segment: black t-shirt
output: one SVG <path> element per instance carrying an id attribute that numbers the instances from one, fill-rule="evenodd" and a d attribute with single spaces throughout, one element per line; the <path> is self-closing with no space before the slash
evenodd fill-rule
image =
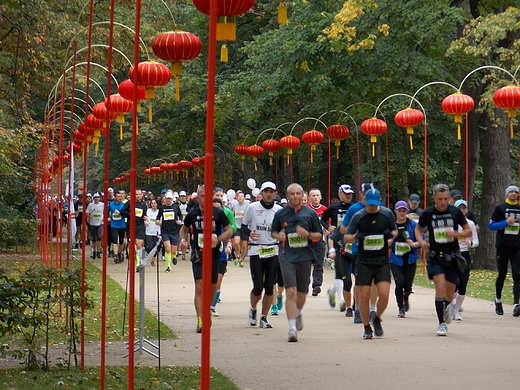
<path id="1" fill-rule="evenodd" d="M 145 202 L 141 201 L 135 203 L 135 219 L 136 223 L 135 226 L 136 230 L 145 230 L 144 218 L 146 215 L 147 210 L 147 206 Z M 121 216 L 126 219 L 130 218 L 130 209 L 132 202 L 131 200 L 126 202 L 121 212 Z M 127 223 L 127 227 L 131 226 L 129 220 Z"/>
<path id="2" fill-rule="evenodd" d="M 197 207 L 191 210 L 186 216 L 184 220 L 184 225 L 189 228 L 192 227 L 191 246 L 197 250 L 201 250 L 204 244 L 203 235 L 204 223 L 201 209 Z M 212 233 L 219 236 L 225 228 L 230 224 L 228 219 L 224 212 L 220 209 L 213 207 L 212 226 Z M 220 255 L 220 246 L 212 248 L 213 259 L 218 259 Z"/>
<path id="3" fill-rule="evenodd" d="M 442 212 L 437 210 L 435 206 L 431 206 L 424 211 L 419 220 L 418 225 L 424 228 L 426 228 L 429 236 L 428 240 L 430 244 L 430 249 L 436 252 L 451 253 L 459 250 L 458 240 L 456 239 L 450 242 L 447 241 L 446 232 L 448 230 L 458 231 L 459 226 L 463 226 L 467 224 L 467 220 L 461 210 L 452 205 L 448 205 L 448 209 Z"/>
<path id="4" fill-rule="evenodd" d="M 335 226 L 338 228 L 340 227 L 345 216 L 352 203 L 345 203 L 340 201 L 331 204 L 323 213 L 321 219 L 321 223 L 327 231 L 330 225 Z"/>
<path id="5" fill-rule="evenodd" d="M 176 221 L 182 221 L 182 215 L 179 206 L 176 204 L 172 204 L 171 206 L 163 205 L 159 208 L 159 211 L 157 215 L 156 220 L 161 220 L 161 232 L 172 234 L 178 234 L 180 226 Z"/>
<path id="6" fill-rule="evenodd" d="M 503 229 L 497 230 L 496 239 L 496 248 L 516 248 L 520 247 L 520 233 L 518 230 L 518 226 L 509 226 Z M 517 224 L 520 222 L 520 205 L 510 205 L 504 202 L 496 206 L 491 217 L 492 221 L 497 222 L 503 221 L 512 216 Z"/>

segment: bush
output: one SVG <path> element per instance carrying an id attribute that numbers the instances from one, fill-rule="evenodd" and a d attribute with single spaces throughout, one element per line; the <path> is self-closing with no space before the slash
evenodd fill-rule
<path id="1" fill-rule="evenodd" d="M 0 248 L 14 248 L 34 246 L 37 241 L 37 232 L 40 221 L 33 219 L 0 219 Z"/>

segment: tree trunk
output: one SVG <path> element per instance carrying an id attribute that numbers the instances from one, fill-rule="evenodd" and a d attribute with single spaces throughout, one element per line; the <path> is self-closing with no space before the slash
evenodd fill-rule
<path id="1" fill-rule="evenodd" d="M 487 115 L 482 115 L 480 123 L 481 127 L 480 133 L 481 153 L 481 160 L 483 171 L 482 197 L 481 201 L 480 234 L 479 238 L 480 244 L 476 252 L 474 262 L 475 268 L 492 269 L 496 269 L 495 254 L 495 232 L 490 231 L 487 226 L 494 208 L 497 204 L 504 201 L 504 191 L 511 182 L 510 143 L 510 139 L 507 119 L 503 110 L 496 109 L 495 115 L 502 118 L 501 124 L 498 128 Z"/>

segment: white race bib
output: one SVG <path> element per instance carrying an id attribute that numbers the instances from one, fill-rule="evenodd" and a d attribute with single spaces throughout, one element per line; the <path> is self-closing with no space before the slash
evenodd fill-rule
<path id="1" fill-rule="evenodd" d="M 353 251 L 352 247 L 353 247 L 352 243 L 349 243 L 345 245 L 345 249 L 346 253 L 352 254 L 353 252 L 351 251 Z"/>
<path id="2" fill-rule="evenodd" d="M 102 218 L 102 214 L 98 213 L 94 213 L 93 216 L 93 218 L 97 219 L 101 219 Z"/>
<path id="3" fill-rule="evenodd" d="M 143 215 L 143 209 L 139 208 L 135 208 L 135 216 L 138 217 L 142 217 Z"/>
<path id="4" fill-rule="evenodd" d="M 308 238 L 305 238 L 300 236 L 296 233 L 290 233 L 288 234 L 287 235 L 287 240 L 291 248 L 296 248 L 307 247 L 308 245 Z"/>
<path id="5" fill-rule="evenodd" d="M 259 248 L 259 258 L 269 258 L 278 255 L 278 246 L 275 245 L 271 246 L 266 246 L 260 245 Z"/>
<path id="6" fill-rule="evenodd" d="M 504 230 L 504 234 L 513 235 L 518 235 L 520 230 L 520 224 L 518 223 L 514 223 L 513 225 L 507 226 Z"/>
<path id="7" fill-rule="evenodd" d="M 411 249 L 410 245 L 405 242 L 396 242 L 395 245 L 395 254 L 399 256 L 402 256 L 407 253 L 411 251 Z"/>
<path id="8" fill-rule="evenodd" d="M 448 239 L 447 232 L 451 231 L 452 232 L 453 232 L 453 228 L 449 227 L 445 228 L 435 228 L 433 229 L 435 242 L 441 244 L 450 242 L 454 241 L 452 239 Z"/>
<path id="9" fill-rule="evenodd" d="M 163 213 L 163 219 L 166 220 L 174 220 L 175 218 L 175 214 L 172 210 L 171 212 L 167 212 Z"/>
<path id="10" fill-rule="evenodd" d="M 369 251 L 375 251 L 380 250 L 384 248 L 384 235 L 369 235 L 364 238 L 363 242 L 363 246 L 364 250 Z"/>

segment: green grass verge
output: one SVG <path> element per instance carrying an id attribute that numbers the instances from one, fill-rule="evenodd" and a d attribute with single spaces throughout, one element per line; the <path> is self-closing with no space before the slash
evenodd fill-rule
<path id="1" fill-rule="evenodd" d="M 495 280 L 497 275 L 497 271 L 483 270 L 471 270 L 466 296 L 493 301 L 495 297 Z M 416 276 L 413 284 L 434 289 L 434 285 L 433 281 L 428 279 L 426 272 L 423 272 L 422 266 L 422 262 L 419 262 L 417 268 Z M 513 282 L 509 272 L 505 281 L 502 295 L 502 299 L 505 304 L 513 304 L 513 297 L 512 290 Z"/>
<path id="2" fill-rule="evenodd" d="M 27 371 L 19 369 L 0 370 L 2 389 L 9 390 L 32 390 L 36 388 L 42 390 L 59 388 L 68 389 L 90 389 L 94 390 L 100 388 L 100 367 L 88 367 L 84 371 L 59 369 L 54 368 L 48 371 Z M 200 372 L 198 367 L 175 367 L 171 366 L 163 367 L 159 370 L 155 367 L 147 367 L 137 366 L 134 372 L 134 388 L 154 390 L 163 389 L 178 389 L 187 390 L 200 388 Z M 105 389 L 127 389 L 127 366 L 108 366 L 105 371 Z M 212 368 L 210 375 L 211 390 L 237 390 L 240 389 L 226 377 Z"/>

